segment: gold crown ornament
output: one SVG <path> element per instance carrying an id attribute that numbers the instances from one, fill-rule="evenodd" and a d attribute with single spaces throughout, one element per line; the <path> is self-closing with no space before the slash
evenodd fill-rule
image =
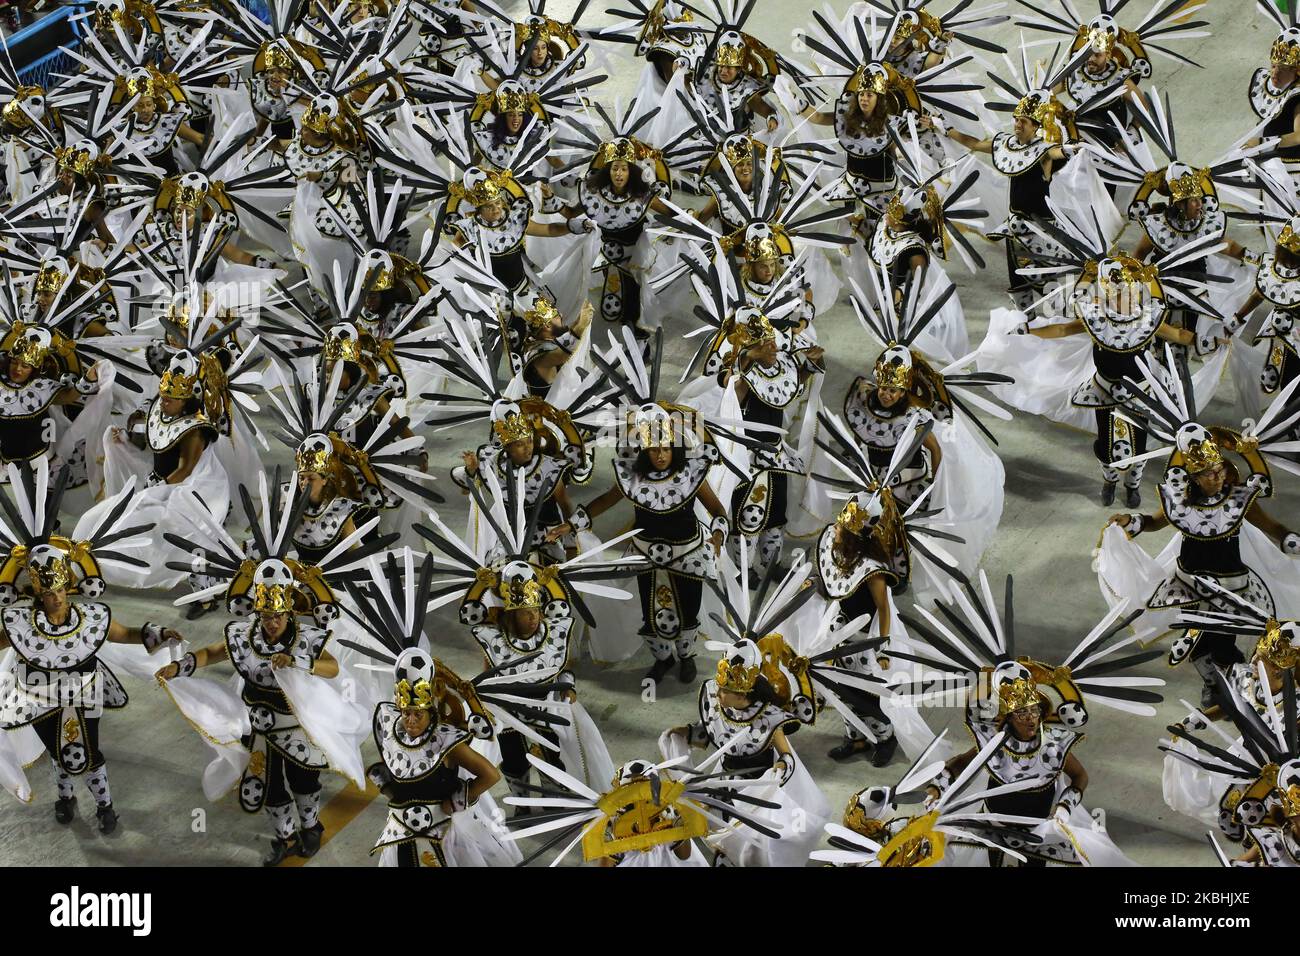
<path id="1" fill-rule="evenodd" d="M 520 413 L 510 413 L 493 422 L 493 431 L 496 438 L 504 445 L 527 440 L 536 440 L 536 430 L 528 417 Z"/>
<path id="2" fill-rule="evenodd" d="M 891 361 L 891 355 L 897 355 L 899 350 L 894 346 L 882 353 L 875 364 L 874 369 L 875 384 L 879 388 L 901 389 L 905 391 L 911 388 L 913 381 L 913 367 L 903 360 Z"/>
<path id="3" fill-rule="evenodd" d="M 1300 784 L 1293 784 L 1285 788 L 1278 787 L 1276 791 L 1278 801 L 1284 816 L 1288 819 L 1300 816 Z"/>
<path id="4" fill-rule="evenodd" d="M 1118 32 L 1113 23 L 1098 23 L 1094 25 L 1081 25 L 1079 29 L 1080 35 L 1088 47 L 1094 52 L 1103 52 L 1108 53 L 1114 48 L 1118 38 Z"/>
<path id="5" fill-rule="evenodd" d="M 70 590 L 75 579 L 71 561 L 64 555 L 48 555 L 39 563 L 32 560 L 35 549 L 27 555 L 26 568 L 30 578 L 38 591 L 55 590 Z"/>
<path id="6" fill-rule="evenodd" d="M 268 584 L 257 583 L 254 588 L 253 607 L 255 612 L 276 614 L 283 613 L 291 613 L 294 609 L 294 600 L 296 593 L 296 589 L 293 585 L 283 584 Z"/>
<path id="7" fill-rule="evenodd" d="M 258 72 L 276 71 L 293 72 L 296 68 L 295 60 L 289 51 L 281 44 L 275 41 L 268 41 L 262 45 L 257 58 L 260 68 Z"/>
<path id="8" fill-rule="evenodd" d="M 742 38 L 738 43 L 735 39 L 719 42 L 715 55 L 715 62 L 717 66 L 741 67 L 745 65 L 747 53 L 746 46 Z"/>
<path id="9" fill-rule="evenodd" d="M 641 414 L 633 416 L 631 431 L 641 449 L 675 447 L 677 438 L 675 420 L 671 414 Z"/>
<path id="10" fill-rule="evenodd" d="M 1044 95 L 1044 91 L 1034 91 L 1020 99 L 1013 111 L 1013 117 L 1028 119 L 1040 126 L 1040 134 L 1045 141 L 1055 145 L 1062 144 L 1072 120 L 1071 112 L 1050 94 Z"/>
<path id="11" fill-rule="evenodd" d="M 1300 67 L 1300 38 L 1292 36 L 1288 34 L 1281 35 L 1273 43 L 1270 52 L 1270 61 L 1273 65 L 1294 68 Z"/>
<path id="12" fill-rule="evenodd" d="M 775 339 L 776 332 L 767 316 L 756 310 L 751 310 L 750 314 L 744 319 L 737 322 L 735 332 L 735 344 L 740 349 L 755 348 Z"/>
<path id="13" fill-rule="evenodd" d="M 527 580 L 514 582 L 503 582 L 500 589 L 504 610 L 509 611 L 524 609 L 537 609 L 542 607 L 545 602 L 546 590 L 538 580 Z"/>
<path id="14" fill-rule="evenodd" d="M 630 164 L 637 161 L 639 151 L 634 140 L 624 137 L 602 143 L 596 153 L 596 159 L 600 165 L 606 165 L 616 161 L 622 161 Z"/>
<path id="15" fill-rule="evenodd" d="M 1002 683 L 998 690 L 999 717 L 1005 717 L 1019 710 L 1041 706 L 1041 697 L 1036 684 L 1032 678 L 1016 678 Z"/>
<path id="16" fill-rule="evenodd" d="M 472 205 L 476 207 L 484 206 L 502 199 L 513 174 L 508 170 L 495 171 L 491 170 L 480 170 L 482 177 L 471 186 L 460 184 L 454 184 L 451 191 L 454 196 L 465 199 Z"/>
<path id="17" fill-rule="evenodd" d="M 1279 246 L 1286 249 L 1293 254 L 1300 255 L 1300 217 L 1293 217 L 1283 228 L 1280 233 L 1277 242 Z"/>
<path id="18" fill-rule="evenodd" d="M 730 691 L 734 693 L 747 694 L 752 691 L 761 673 L 761 663 L 748 666 L 741 664 L 732 665 L 725 658 L 718 663 L 716 675 L 716 683 L 719 689 Z"/>
<path id="19" fill-rule="evenodd" d="M 412 684 L 408 679 L 403 679 L 396 683 L 396 698 L 397 706 L 402 710 L 412 709 L 431 710 L 436 706 L 436 700 L 432 684 L 427 680 L 421 679 Z"/>
<path id="20" fill-rule="evenodd" d="M 901 82 L 901 78 L 890 65 L 879 63 L 870 63 L 858 67 L 846 85 L 847 91 L 855 93 L 870 92 L 882 97 Z"/>
<path id="21" fill-rule="evenodd" d="M 495 111 L 500 113 L 517 112 L 526 112 L 529 106 L 529 94 L 522 88 L 514 84 L 503 84 L 495 93 L 493 99 Z"/>
<path id="22" fill-rule="evenodd" d="M 1300 663 L 1300 650 L 1292 644 L 1289 635 L 1284 632 L 1281 625 L 1277 620 L 1269 619 L 1265 626 L 1265 632 L 1257 644 L 1255 653 L 1257 657 L 1265 660 L 1273 666 L 1281 670 L 1295 669 Z"/>
<path id="23" fill-rule="evenodd" d="M 57 165 L 60 170 L 69 170 L 83 176 L 89 176 L 95 171 L 99 161 L 99 152 L 93 143 L 87 140 L 83 140 L 68 147 L 57 147 L 54 152 Z"/>
<path id="24" fill-rule="evenodd" d="M 778 261 L 781 257 L 781 251 L 776 241 L 768 236 L 748 240 L 745 244 L 744 252 L 747 261 Z"/>
<path id="25" fill-rule="evenodd" d="M 34 287 L 36 293 L 57 293 L 68 278 L 68 274 L 61 266 L 67 263 L 51 261 L 42 264 L 36 276 Z"/>
<path id="26" fill-rule="evenodd" d="M 187 375 L 179 370 L 169 369 L 160 377 L 159 390 L 159 395 L 166 398 L 179 399 L 189 399 L 194 397 L 193 390 L 198 375 Z"/>
<path id="27" fill-rule="evenodd" d="M 1168 180 L 1166 184 L 1172 199 L 1176 202 L 1194 198 L 1203 198 L 1208 194 L 1209 172 L 1208 168 L 1194 169 L 1188 166 L 1181 174 Z"/>
<path id="28" fill-rule="evenodd" d="M 47 330 L 37 327 L 22 327 L 22 323 L 15 323 L 16 338 L 9 350 L 10 359 L 24 363 L 34 368 L 39 368 L 45 361 L 49 354 L 53 338 Z"/>
<path id="29" fill-rule="evenodd" d="M 325 359 L 330 362 L 341 361 L 350 362 L 356 364 L 363 364 L 365 359 L 365 347 L 360 334 L 350 327 L 345 335 L 336 330 L 330 330 L 326 335 L 323 352 Z"/>
<path id="30" fill-rule="evenodd" d="M 733 168 L 746 162 L 750 162 L 756 149 L 760 154 L 764 151 L 765 147 L 755 141 L 750 137 L 741 135 L 729 137 L 723 146 L 722 153 L 724 157 Z"/>
<path id="31" fill-rule="evenodd" d="M 157 72 L 148 68 L 141 68 L 122 78 L 128 96 L 157 97 L 164 86 L 164 80 Z"/>
<path id="32" fill-rule="evenodd" d="M 1194 475 L 1208 470 L 1215 467 L 1223 462 L 1222 454 L 1216 442 L 1211 437 L 1197 442 L 1193 442 L 1183 454 L 1184 461 L 1187 472 Z"/>
<path id="33" fill-rule="evenodd" d="M 27 100 L 39 97 L 44 97 L 44 91 L 41 86 L 31 85 L 22 85 L 15 89 L 13 99 L 3 106 L 2 116 L 5 123 L 17 129 L 25 129 L 32 125 L 33 119 L 23 107 L 23 103 Z"/>
<path id="34" fill-rule="evenodd" d="M 944 30 L 941 21 L 922 7 L 911 11 L 905 11 L 900 14 L 895 29 L 895 40 L 906 40 L 910 38 L 919 30 L 923 31 L 934 37 L 939 37 Z"/>
<path id="35" fill-rule="evenodd" d="M 191 176 L 182 176 L 177 186 L 174 195 L 173 204 L 180 207 L 193 210 L 198 208 L 204 204 L 211 187 L 205 184 L 201 184 Z"/>
<path id="36" fill-rule="evenodd" d="M 869 815 L 859 800 L 859 794 L 854 794 L 846 808 L 843 818 L 843 825 L 847 828 L 870 839 L 877 840 L 885 833 L 887 826 L 886 822 Z"/>
<path id="37" fill-rule="evenodd" d="M 327 475 L 331 473 L 335 460 L 333 443 L 328 436 L 318 433 L 309 436 L 301 442 L 295 454 L 295 470 L 300 474 L 314 474 Z"/>
<path id="38" fill-rule="evenodd" d="M 524 312 L 523 317 L 530 330 L 535 333 L 552 325 L 559 316 L 559 312 L 550 301 L 539 296 L 532 307 Z"/>
<path id="39" fill-rule="evenodd" d="M 836 517 L 836 524 L 855 534 L 861 534 L 863 530 L 870 526 L 873 516 L 855 500 L 849 500 Z"/>

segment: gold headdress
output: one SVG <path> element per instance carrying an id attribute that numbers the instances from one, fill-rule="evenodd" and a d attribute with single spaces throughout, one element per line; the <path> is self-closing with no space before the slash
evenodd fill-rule
<path id="1" fill-rule="evenodd" d="M 333 123 L 340 117 L 340 105 L 336 98 L 327 94 L 314 98 L 302 117 L 302 127 L 323 134 L 329 132 Z"/>
<path id="2" fill-rule="evenodd" d="M 295 600 L 296 589 L 293 585 L 275 584 L 270 585 L 258 583 L 254 588 L 253 611 L 261 613 L 292 613 L 295 608 Z"/>
<path id="3" fill-rule="evenodd" d="M 1166 181 L 1166 186 L 1172 199 L 1176 202 L 1192 198 L 1202 198 L 1212 193 L 1209 168 L 1196 169 L 1186 166 L 1176 169 L 1171 166 L 1169 172 L 1170 176 Z"/>
<path id="4" fill-rule="evenodd" d="M 618 774 L 615 788 L 600 798 L 595 805 L 603 813 L 586 828 L 582 837 L 583 857 L 588 862 L 663 845 L 669 845 L 704 836 L 709 832 L 709 821 L 697 808 L 682 798 L 687 785 L 680 781 L 639 777 L 618 785 L 624 774 Z"/>
<path id="5" fill-rule="evenodd" d="M 258 67 L 254 72 L 262 72 L 274 70 L 289 72 L 294 72 L 297 65 L 291 53 L 279 43 L 274 41 L 265 42 L 257 55 Z"/>
<path id="6" fill-rule="evenodd" d="M 1300 67 L 1300 33 L 1292 29 L 1288 29 L 1278 36 L 1272 45 L 1270 52 L 1270 61 L 1273 65 L 1294 68 Z"/>
<path id="7" fill-rule="evenodd" d="M 159 395 L 168 398 L 188 400 L 194 397 L 194 387 L 198 379 L 197 369 L 193 374 L 188 374 L 178 365 L 174 365 L 164 372 L 160 379 L 159 388 Z"/>
<path id="8" fill-rule="evenodd" d="M 744 256 L 747 261 L 775 261 L 781 259 L 781 252 L 775 240 L 769 236 L 765 236 L 746 241 L 744 248 Z"/>
<path id="9" fill-rule="evenodd" d="M 643 449 L 675 447 L 680 436 L 677 433 L 677 417 L 667 408 L 660 404 L 653 403 L 636 409 L 628 415 L 629 432 L 635 439 L 637 445 Z"/>
<path id="10" fill-rule="evenodd" d="M 60 170 L 67 169 L 84 176 L 92 175 L 100 164 L 100 153 L 96 144 L 89 140 L 81 140 L 67 147 L 57 147 L 54 152 L 56 159 L 57 165 Z"/>
<path id="11" fill-rule="evenodd" d="M 530 330 L 535 333 L 552 325 L 554 320 L 559 317 L 559 312 L 551 302 L 545 298 L 539 296 L 535 301 L 532 307 L 525 311 L 523 317 Z"/>
<path id="12" fill-rule="evenodd" d="M 1222 455 L 1216 442 L 1211 438 L 1207 438 L 1190 446 L 1184 453 L 1184 460 L 1188 474 L 1196 474 L 1210 469 L 1223 462 Z"/>
<path id="13" fill-rule="evenodd" d="M 503 582 L 500 586 L 499 592 L 502 599 L 504 610 L 509 611 L 520 609 L 535 609 L 540 608 L 546 603 L 547 591 L 540 582 L 534 579 L 521 581 Z"/>
<path id="14" fill-rule="evenodd" d="M 204 203 L 208 190 L 192 183 L 182 183 L 178 186 L 173 203 L 183 208 L 197 209 Z"/>
<path id="15" fill-rule="evenodd" d="M 36 293 L 57 293 L 66 281 L 68 277 L 67 264 L 66 260 L 56 259 L 43 262 L 36 276 L 34 287 Z"/>
<path id="16" fill-rule="evenodd" d="M 1292 784 L 1284 789 L 1280 787 L 1276 791 L 1283 814 L 1287 819 L 1300 816 L 1300 785 Z"/>
<path id="17" fill-rule="evenodd" d="M 719 689 L 744 694 L 752 691 L 762 671 L 762 657 L 756 645 L 747 640 L 738 642 L 733 650 L 717 664 L 716 683 Z M 734 664 L 729 661 L 734 658 L 741 658 Z"/>
<path id="18" fill-rule="evenodd" d="M 165 81 L 156 71 L 146 67 L 142 67 L 123 77 L 123 82 L 127 95 L 136 96 L 157 97 L 165 86 Z"/>
<path id="19" fill-rule="evenodd" d="M 326 362 L 343 361 L 365 366 L 368 359 L 367 351 L 373 348 L 374 343 L 371 337 L 350 324 L 341 324 L 330 328 L 327 332 L 324 343 L 323 354 Z"/>
<path id="20" fill-rule="evenodd" d="M 883 96 L 896 86 L 901 79 L 895 70 L 887 64 L 879 63 L 870 63 L 859 67 L 851 76 L 846 85 L 846 90 L 855 93 L 867 91 L 874 93 L 878 96 Z"/>
<path id="21" fill-rule="evenodd" d="M 511 112 L 526 112 L 529 108 L 530 95 L 516 83 L 503 83 L 496 91 L 493 97 L 494 108 L 496 112 L 502 113 Z"/>
<path id="22" fill-rule="evenodd" d="M 877 361 L 874 368 L 875 381 L 877 388 L 891 388 L 906 391 L 910 389 L 913 381 L 913 371 L 909 352 L 902 347 L 893 346 L 884 351 Z"/>
<path id="23" fill-rule="evenodd" d="M 15 89 L 13 98 L 3 107 L 2 116 L 5 123 L 18 129 L 24 129 L 33 124 L 32 118 L 23 107 L 23 103 L 27 100 L 39 97 L 43 98 L 45 94 L 42 87 L 33 85 L 22 85 Z"/>
<path id="24" fill-rule="evenodd" d="M 1258 642 L 1255 651 L 1256 656 L 1265 660 L 1273 666 L 1281 670 L 1290 670 L 1300 665 L 1300 649 L 1293 645 L 1289 636 L 1277 620 L 1269 619 L 1265 626 L 1265 632 Z"/>
<path id="25" fill-rule="evenodd" d="M 475 207 L 483 206 L 504 198 L 503 193 L 507 191 L 513 177 L 509 170 L 494 171 L 477 169 L 463 177 L 467 183 L 474 175 L 475 179 L 472 185 L 460 184 L 452 184 L 451 191 L 453 197 L 466 200 Z"/>
<path id="26" fill-rule="evenodd" d="M 1032 677 L 1019 677 L 1003 682 L 998 689 L 998 716 L 1001 718 L 1022 709 L 1041 706 L 1042 697 L 1035 682 Z"/>
<path id="27" fill-rule="evenodd" d="M 46 562 L 39 564 L 31 561 L 31 552 L 27 557 L 27 572 L 37 592 L 48 591 L 69 591 L 73 583 L 73 564 L 67 557 L 53 557 Z"/>
<path id="28" fill-rule="evenodd" d="M 632 139 L 624 137 L 602 143 L 596 153 L 597 168 L 618 161 L 633 163 L 637 161 L 639 151 L 636 142 Z"/>
<path id="29" fill-rule="evenodd" d="M 757 347 L 775 338 L 776 332 L 767 316 L 755 309 L 750 309 L 743 318 L 739 313 L 735 319 L 736 324 L 733 334 L 733 344 L 737 350 Z"/>
<path id="30" fill-rule="evenodd" d="M 730 136 L 725 140 L 721 151 L 724 157 L 733 168 L 751 160 L 756 149 L 761 154 L 766 150 L 764 144 L 759 143 L 746 135 L 741 134 Z"/>
<path id="31" fill-rule="evenodd" d="M 1081 25 L 1080 30 L 1084 37 L 1087 45 L 1095 52 L 1110 52 L 1114 47 L 1118 39 L 1118 32 L 1113 25 L 1098 24 L 1094 26 Z"/>
<path id="32" fill-rule="evenodd" d="M 720 37 L 716 47 L 714 60 L 717 66 L 745 67 L 747 58 L 747 45 L 742 34 L 735 31 L 729 31 Z"/>
<path id="33" fill-rule="evenodd" d="M 519 412 L 514 412 L 506 414 L 493 422 L 493 431 L 495 436 L 502 445 L 506 445 L 516 442 L 536 439 L 536 429 L 529 417 Z"/>
<path id="34" fill-rule="evenodd" d="M 885 833 L 887 825 L 885 821 L 869 813 L 861 801 L 861 793 L 855 793 L 846 808 L 843 818 L 843 825 L 847 828 L 870 839 L 877 840 Z"/>
<path id="35" fill-rule="evenodd" d="M 38 326 L 24 326 L 20 321 L 13 326 L 16 337 L 9 349 L 10 358 L 24 363 L 38 369 L 45 361 L 49 354 L 53 341 L 50 331 Z"/>
<path id="36" fill-rule="evenodd" d="M 328 475 L 333 472 L 336 457 L 334 453 L 333 443 L 329 437 L 321 433 L 307 436 L 300 444 L 295 454 L 295 470 L 300 474 L 315 474 Z"/>
<path id="37" fill-rule="evenodd" d="M 1296 255 L 1300 255 L 1300 217 L 1294 217 L 1282 228 L 1277 241 L 1278 245 Z"/>
<path id="38" fill-rule="evenodd" d="M 58 535 L 49 537 L 44 543 L 31 545 L 15 544 L 0 562 L 0 585 L 15 586 L 20 575 L 26 573 L 36 594 L 49 589 L 61 589 L 71 593 L 83 593 L 91 595 L 102 593 L 103 582 L 100 570 L 88 542 L 79 542 Z"/>

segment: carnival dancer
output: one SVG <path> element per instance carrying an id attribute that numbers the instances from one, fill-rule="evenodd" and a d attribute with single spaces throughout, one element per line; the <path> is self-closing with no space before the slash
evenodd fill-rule
<path id="1" fill-rule="evenodd" d="M 8 466 L 10 492 L 16 503 L 4 502 L 9 519 L 0 523 L 6 555 L 0 570 L 0 648 L 12 648 L 15 656 L 7 665 L 4 691 L 0 698 L 0 733 L 34 732 L 51 761 L 56 787 L 55 820 L 66 825 L 76 818 L 75 780 L 81 777 L 95 801 L 98 830 L 106 835 L 115 831 L 118 821 L 101 744 L 101 721 L 105 711 L 126 707 L 128 695 L 108 662 L 110 644 L 141 644 L 146 655 L 180 643 L 182 635 L 152 621 L 135 628 L 123 625 L 103 600 L 107 575 L 145 565 L 138 552 L 148 550 L 150 525 L 139 521 L 136 489 L 130 485 L 107 501 L 110 507 L 100 514 L 83 516 L 68 538 L 57 533 L 60 501 L 68 479 L 66 467 L 52 477 L 43 458 L 33 466 Z M 18 589 L 24 572 L 30 584 L 30 595 Z M 30 803 L 30 788 L 26 794 L 18 797 Z"/>

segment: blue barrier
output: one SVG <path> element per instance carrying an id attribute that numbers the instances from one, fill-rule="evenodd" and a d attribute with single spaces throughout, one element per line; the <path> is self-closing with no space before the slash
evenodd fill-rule
<path id="1" fill-rule="evenodd" d="M 48 87 L 58 82 L 51 74 L 71 74 L 79 69 L 78 62 L 63 48 L 70 46 L 75 48 L 80 41 L 81 31 L 80 21 L 72 19 L 86 7 L 64 6 L 11 35 L 3 41 L 13 61 L 20 83 Z M 264 22 L 270 22 L 270 13 L 267 0 L 235 0 Z"/>

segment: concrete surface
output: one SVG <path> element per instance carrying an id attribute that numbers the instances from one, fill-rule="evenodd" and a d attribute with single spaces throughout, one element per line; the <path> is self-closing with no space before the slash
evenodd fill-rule
<path id="1" fill-rule="evenodd" d="M 89 799 L 81 792 L 81 820 L 68 828 L 53 822 L 53 788 L 45 767 L 31 768 L 38 799 L 26 808 L 7 800 L 0 811 L 0 861 L 7 865 L 256 865 L 268 838 L 267 820 L 242 814 L 233 797 L 208 806 L 198 785 L 208 750 L 157 688 L 128 680 L 133 704 L 105 719 L 103 739 L 121 823 L 119 833 L 107 840 L 94 831 Z M 1007 498 L 1001 527 L 983 562 L 993 582 L 1012 572 L 1017 578 L 1017 624 L 1021 649 L 1056 660 L 1106 611 L 1090 562 L 1107 510 L 1097 503 L 1099 476 L 1089 437 L 1035 417 L 1018 415 L 1014 422 L 995 424 L 1007 473 Z M 1161 797 L 1159 739 L 1164 725 L 1182 715 L 1178 698 L 1196 699 L 1199 684 L 1190 668 L 1172 671 L 1159 660 L 1143 669 L 1170 681 L 1158 718 L 1142 720 L 1097 707 L 1078 755 L 1090 772 L 1087 805 L 1105 807 L 1115 842 L 1138 862 L 1150 866 L 1211 865 L 1202 826 L 1167 809 Z M 1155 83 L 1176 102 L 1179 142 L 1186 157 L 1212 159 L 1252 125 L 1245 92 L 1251 69 L 1265 61 L 1274 32 L 1243 0 L 1211 0 L 1206 11 L 1214 36 L 1179 48 L 1205 66 L 1204 70 L 1157 59 Z M 639 680 L 650 661 L 647 654 L 622 665 L 603 669 L 585 661 L 578 669 L 581 698 L 604 732 L 615 761 L 654 756 L 656 735 L 693 717 L 695 690 L 668 679 L 654 703 L 642 702 Z M 383 803 L 339 794 L 340 777 L 327 781 L 328 842 L 311 866 L 368 865 L 367 852 L 382 826 Z M 839 736 L 837 719 L 799 733 L 795 744 L 839 812 L 852 792 L 868 784 L 892 782 L 906 765 L 900 756 L 890 768 L 875 771 L 864 762 L 836 765 L 823 755 Z M 837 404 L 868 346 L 844 304 L 817 317 L 817 328 L 828 353 L 830 381 L 824 392 Z M 990 268 L 976 277 L 954 270 L 974 343 L 984 336 L 988 310 L 1005 304 L 1001 249 L 988 245 Z M 216 640 L 224 620 L 213 614 L 192 626 L 160 604 L 172 596 L 121 592 L 110 595 L 117 616 L 131 624 L 147 619 L 172 621 L 194 640 Z M 812 3 L 760 0 L 748 30 L 787 52 L 791 27 L 804 22 Z M 449 663 L 472 673 L 480 659 L 469 638 L 448 616 L 437 650 Z M 431 437 L 431 458 L 443 474 L 481 437 L 463 433 Z M 673 381 L 687 356 L 688 344 L 669 335 L 665 381 Z M 1269 508 L 1294 526 L 1298 499 L 1293 481 Z M 957 711 L 927 716 L 935 730 L 947 725 L 956 742 L 966 740 Z M 637 71 L 626 66 L 616 71 L 609 92 L 629 95 Z M 1220 398 L 1211 411 L 1212 420 L 1234 424 L 1242 414 Z M 453 493 L 443 515 L 453 528 L 463 514 L 461 499 Z M 1155 467 L 1147 477 L 1144 507 L 1153 508 Z M 1017 29 L 1004 26 L 997 39 L 1014 45 Z M 572 2 L 551 2 L 553 14 L 572 9 Z M 677 319 L 668 328 L 685 330 L 685 320 Z M 335 821 L 356 812 L 341 830 Z M 846 0 L 834 0 L 837 13 L 847 8 Z M 1164 544 L 1167 532 L 1146 543 Z M 712 668 L 705 657 L 700 678 Z M 1244 243 L 1256 238 L 1238 229 Z M 605 487 L 599 476 L 589 488 Z"/>

